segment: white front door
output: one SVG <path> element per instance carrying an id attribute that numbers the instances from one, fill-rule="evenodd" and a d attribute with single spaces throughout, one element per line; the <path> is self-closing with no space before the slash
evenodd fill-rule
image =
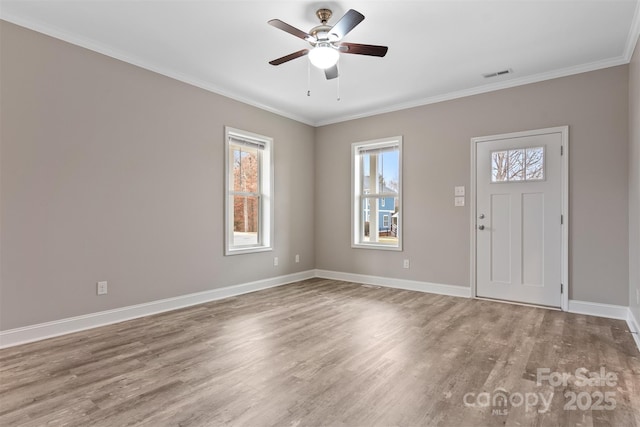
<path id="1" fill-rule="evenodd" d="M 561 153 L 567 128 L 553 129 L 474 139 L 476 153 L 476 296 L 555 307 L 561 307 L 563 208 L 563 165 Z"/>

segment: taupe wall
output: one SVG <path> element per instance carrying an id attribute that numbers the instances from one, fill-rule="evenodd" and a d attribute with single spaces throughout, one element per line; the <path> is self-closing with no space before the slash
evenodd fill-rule
<path id="1" fill-rule="evenodd" d="M 636 292 L 640 289 L 640 43 L 637 43 L 629 68 L 629 185 L 629 304 L 637 320 L 640 321 L 640 306 L 637 302 Z"/>
<path id="2" fill-rule="evenodd" d="M 465 208 L 453 208 L 453 186 L 464 185 L 469 189 L 470 137 L 563 125 L 570 125 L 571 163 L 571 299 L 625 305 L 638 283 L 638 204 L 639 102 L 638 51 L 630 67 L 623 66 L 318 128 L 313 128 L 19 27 L 0 22 L 0 74 L 0 331 L 9 329 L 316 268 L 463 286 L 469 286 L 469 197 Z M 274 252 L 230 257 L 223 257 L 222 205 L 223 129 L 224 124 L 274 137 L 276 166 L 276 239 Z M 350 143 L 394 135 L 404 135 L 405 250 L 401 253 L 351 249 L 349 238 Z M 95 281 L 109 280 L 109 296 L 95 296 Z M 411 270 L 401 269 L 404 257 L 411 259 Z M 301 264 L 293 264 L 294 254 L 301 254 Z M 273 256 L 280 257 L 280 267 L 273 267 Z M 632 216 L 629 240 L 628 214 Z"/>
<path id="3" fill-rule="evenodd" d="M 8 329 L 267 278 L 314 268 L 313 128 L 2 21 L 0 29 L 1 50 L 1 250 L 0 330 Z M 223 130 L 224 124 L 275 138 L 276 235 L 274 252 L 223 257 Z M 96 297 L 95 284 L 99 280 L 109 281 L 109 295 Z M 272 267 L 275 255 L 280 257 L 280 267 Z M 302 257 L 298 265 L 292 261 L 296 252 Z"/>
<path id="4" fill-rule="evenodd" d="M 628 305 L 628 277 L 629 267 L 628 244 L 628 66 L 621 66 L 602 70 L 332 125 L 316 128 L 316 268 L 407 279 L 451 285 L 469 286 L 469 226 L 469 197 L 465 208 L 453 207 L 453 190 L 456 185 L 470 186 L 470 138 L 480 136 L 566 125 L 570 126 L 570 261 L 571 299 L 622 305 Z M 350 193 L 349 187 L 351 142 L 404 134 L 404 200 L 404 252 L 389 252 L 350 248 Z M 411 269 L 402 269 L 403 258 L 411 259 Z"/>

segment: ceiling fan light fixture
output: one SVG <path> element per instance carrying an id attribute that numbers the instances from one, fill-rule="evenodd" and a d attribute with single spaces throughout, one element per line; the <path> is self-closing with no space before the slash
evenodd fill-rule
<path id="1" fill-rule="evenodd" d="M 324 45 L 319 45 L 312 49 L 308 54 L 309 59 L 312 64 L 316 67 L 322 69 L 326 69 L 331 67 L 337 64 L 339 57 L 339 52 L 335 49 L 331 47 L 327 44 L 322 44 Z"/>

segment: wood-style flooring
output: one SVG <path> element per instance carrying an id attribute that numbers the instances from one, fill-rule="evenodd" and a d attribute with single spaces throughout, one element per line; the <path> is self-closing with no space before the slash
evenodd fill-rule
<path id="1" fill-rule="evenodd" d="M 640 425 L 640 355 L 625 322 L 537 308 L 383 288 L 322 279 L 310 280 L 11 348 L 0 350 L 0 426 L 121 426 L 130 425 L 153 426 L 457 426 L 629 426 Z M 608 384 L 582 384 L 579 368 L 607 374 Z M 557 380 L 565 373 L 567 383 L 553 386 L 548 379 Z M 540 368 L 549 375 L 537 383 Z"/>

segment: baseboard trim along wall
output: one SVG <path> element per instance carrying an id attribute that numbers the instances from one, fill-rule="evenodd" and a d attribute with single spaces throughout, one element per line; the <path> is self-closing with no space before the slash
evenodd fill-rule
<path id="1" fill-rule="evenodd" d="M 98 327 L 195 305 L 230 297 L 287 284 L 315 277 L 314 269 L 302 272 L 295 273 L 247 283 L 190 294 L 104 311 L 18 328 L 0 332 L 0 348 L 5 348 Z"/>
<path id="2" fill-rule="evenodd" d="M 624 320 L 627 320 L 629 310 L 627 306 L 622 306 L 598 303 L 588 302 L 576 300 L 569 300 L 569 307 L 568 312 L 578 314 L 584 314 L 593 316 Z"/>
<path id="3" fill-rule="evenodd" d="M 402 279 L 365 275 L 317 269 L 252 282 L 135 305 L 18 328 L 0 332 L 0 348 L 5 348 L 120 322 L 226 298 L 313 278 L 320 278 L 409 290 L 457 297 L 472 298 L 471 287 L 440 284 Z M 569 300 L 569 313 L 625 320 L 632 334 L 636 344 L 640 351 L 640 324 L 628 307 L 615 305 Z"/>
<path id="4" fill-rule="evenodd" d="M 402 279 L 366 275 L 323 270 L 316 270 L 316 277 L 364 284 L 381 286 L 416 291 L 467 298 L 471 298 L 471 291 L 470 287 L 440 284 Z"/>
<path id="5" fill-rule="evenodd" d="M 636 319 L 631 309 L 629 307 L 627 317 L 627 323 L 630 330 L 637 346 L 640 351 L 640 320 Z"/>
<path id="6" fill-rule="evenodd" d="M 626 322 L 638 349 L 640 352 L 640 322 L 634 317 L 633 313 L 629 307 L 623 306 L 589 302 L 574 300 L 569 300 L 569 313 L 582 314 L 593 316 L 624 320 Z"/>

